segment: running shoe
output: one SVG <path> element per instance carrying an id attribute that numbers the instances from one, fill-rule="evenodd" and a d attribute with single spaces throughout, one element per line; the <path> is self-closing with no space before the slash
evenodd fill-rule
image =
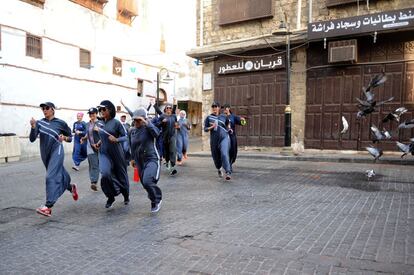
<path id="1" fill-rule="evenodd" d="M 223 171 L 222 173 L 221 169 L 217 169 L 219 170 L 217 171 L 218 173 L 218 175 L 221 179 L 223 176 Z"/>
<path id="2" fill-rule="evenodd" d="M 115 198 L 111 197 L 113 198 L 108 198 L 106 203 L 105 208 L 110 208 L 114 202 L 115 200 Z"/>
<path id="3" fill-rule="evenodd" d="M 230 179 L 231 181 L 231 175 L 227 173 L 226 174 L 225 180 L 229 181 Z"/>
<path id="4" fill-rule="evenodd" d="M 162 200 L 160 200 L 159 203 L 151 203 L 151 213 L 155 213 L 159 212 L 160 208 L 161 208 Z"/>
<path id="5" fill-rule="evenodd" d="M 45 206 L 42 206 L 38 208 L 37 207 L 36 212 L 39 214 L 49 217 L 51 217 L 52 211 L 52 209 Z"/>
<path id="6" fill-rule="evenodd" d="M 91 184 L 90 188 L 94 191 L 98 191 L 97 184 L 95 183 L 91 183 Z"/>
<path id="7" fill-rule="evenodd" d="M 170 173 L 171 176 L 173 176 L 177 174 L 177 170 L 173 167 L 172 166 Z"/>
<path id="8" fill-rule="evenodd" d="M 72 196 L 75 201 L 77 201 L 79 196 L 78 197 L 77 186 L 74 182 L 74 184 L 71 184 L 71 190 Z"/>

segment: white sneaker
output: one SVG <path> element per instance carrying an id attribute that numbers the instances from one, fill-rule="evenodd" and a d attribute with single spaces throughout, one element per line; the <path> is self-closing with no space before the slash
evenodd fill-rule
<path id="1" fill-rule="evenodd" d="M 158 203 L 154 205 L 152 205 L 151 209 L 151 213 L 155 213 L 159 212 L 160 208 L 161 208 L 162 200 L 160 200 L 159 203 Z"/>

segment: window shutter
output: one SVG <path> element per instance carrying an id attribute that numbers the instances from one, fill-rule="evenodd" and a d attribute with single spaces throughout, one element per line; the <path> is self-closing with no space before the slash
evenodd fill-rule
<path id="1" fill-rule="evenodd" d="M 91 67 L 91 55 L 90 51 L 88 51 L 84 49 L 80 49 L 80 67 L 90 69 Z"/>
<path id="2" fill-rule="evenodd" d="M 26 34 L 26 56 L 30 56 L 36 58 L 42 58 L 42 38 L 40 37 L 29 34 Z"/>
<path id="3" fill-rule="evenodd" d="M 219 25 L 223 25 L 233 23 L 246 21 L 250 20 L 266 18 L 270 18 L 274 16 L 273 0 L 219 0 L 219 6 L 218 4 L 219 12 Z"/>

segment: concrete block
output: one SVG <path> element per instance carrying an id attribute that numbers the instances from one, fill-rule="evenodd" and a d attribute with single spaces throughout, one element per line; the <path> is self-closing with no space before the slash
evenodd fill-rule
<path id="1" fill-rule="evenodd" d="M 2 137 L 5 139 L 6 155 L 8 158 L 13 157 L 20 157 L 21 153 L 20 144 L 18 136 L 5 136 L 7 137 Z"/>
<path id="2" fill-rule="evenodd" d="M 3 159 L 7 156 L 6 149 L 5 141 L 5 137 L 0 137 L 0 158 Z"/>

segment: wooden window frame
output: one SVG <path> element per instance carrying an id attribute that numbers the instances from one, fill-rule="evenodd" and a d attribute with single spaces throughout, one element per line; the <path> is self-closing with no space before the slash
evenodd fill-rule
<path id="1" fill-rule="evenodd" d="M 117 20 L 120 22 L 124 24 L 131 25 L 136 16 L 138 15 L 136 11 L 125 9 L 122 7 L 126 5 L 125 4 L 125 3 L 121 2 L 126 0 L 117 0 Z M 127 0 L 130 1 L 137 1 L 135 0 Z"/>
<path id="2" fill-rule="evenodd" d="M 218 0 L 217 8 L 218 10 L 218 25 L 220 26 L 254 20 L 260 19 L 273 18 L 274 16 L 275 5 L 274 0 Z"/>
<path id="3" fill-rule="evenodd" d="M 359 1 L 357 0 L 326 0 L 326 7 L 331 8 L 335 8 L 339 6 L 348 5 L 356 4 Z M 361 6 L 361 3 L 360 4 Z"/>
<path id="4" fill-rule="evenodd" d="M 113 74 L 118 76 L 122 76 L 122 60 L 121 58 L 113 57 Z M 118 64 L 115 63 L 117 63 L 121 66 L 115 66 Z M 115 69 L 117 68 L 120 68 L 120 70 Z"/>
<path id="5" fill-rule="evenodd" d="M 81 68 L 91 69 L 91 52 L 85 49 L 80 48 L 79 51 L 79 64 Z M 88 54 L 87 58 L 87 62 L 83 62 L 84 60 L 82 58 L 82 54 Z"/>
<path id="6" fill-rule="evenodd" d="M 43 9 L 44 8 L 44 4 L 46 0 L 19 0 L 21 1 L 32 5 Z"/>
<path id="7" fill-rule="evenodd" d="M 103 9 L 107 3 L 109 1 L 107 0 L 70 0 L 70 1 L 80 5 L 91 10 L 101 14 L 103 13 Z"/>
<path id="8" fill-rule="evenodd" d="M 26 56 L 42 59 L 43 53 L 42 37 L 33 35 L 29 33 L 26 33 Z M 31 39 L 34 41 L 39 41 L 39 46 L 35 45 L 29 45 L 30 43 L 29 39 Z M 38 52 L 40 53 L 35 53 Z"/>

